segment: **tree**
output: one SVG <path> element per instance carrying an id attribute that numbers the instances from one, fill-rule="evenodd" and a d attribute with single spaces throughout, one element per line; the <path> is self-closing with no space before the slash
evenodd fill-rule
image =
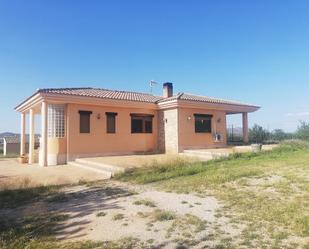
<path id="1" fill-rule="evenodd" d="M 263 128 L 263 127 L 256 124 L 249 130 L 249 141 L 253 143 L 262 143 L 270 138 L 270 132 Z"/>
<path id="2" fill-rule="evenodd" d="M 309 123 L 308 123 L 304 121 L 300 121 L 300 124 L 297 129 L 296 133 L 296 137 L 303 140 L 309 140 Z"/>
<path id="3" fill-rule="evenodd" d="M 281 141 L 289 138 L 289 134 L 288 134 L 281 129 L 277 129 L 273 130 L 271 134 L 271 138 L 276 141 Z"/>

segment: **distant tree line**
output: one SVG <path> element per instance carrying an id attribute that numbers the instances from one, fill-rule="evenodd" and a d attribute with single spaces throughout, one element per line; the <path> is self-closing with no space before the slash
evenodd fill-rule
<path id="1" fill-rule="evenodd" d="M 300 121 L 300 123 L 298 126 L 297 130 L 294 132 L 286 132 L 281 129 L 276 129 L 272 131 L 268 131 L 268 130 L 263 128 L 263 127 L 256 124 L 250 129 L 249 130 L 249 139 L 250 143 L 268 143 L 279 142 L 283 140 L 291 139 L 295 139 L 308 140 L 309 142 L 309 123 L 308 123 L 304 121 Z"/>
<path id="2" fill-rule="evenodd" d="M 298 139 L 305 140 L 309 141 L 309 123 L 302 121 L 301 120 L 296 131 L 294 132 L 285 132 L 285 131 L 281 129 L 277 129 L 270 131 L 257 124 L 256 124 L 250 129 L 249 130 L 249 142 L 252 143 L 274 143 L 289 139 Z M 242 136 L 238 134 L 234 134 L 230 133 L 228 135 L 228 141 L 231 142 L 242 142 Z"/>

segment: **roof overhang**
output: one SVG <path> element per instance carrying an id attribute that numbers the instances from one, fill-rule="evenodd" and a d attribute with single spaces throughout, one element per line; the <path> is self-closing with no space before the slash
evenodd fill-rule
<path id="1" fill-rule="evenodd" d="M 41 93 L 37 92 L 36 92 L 24 101 L 14 108 L 16 111 L 21 112 L 26 112 L 30 109 L 35 107 L 42 102 L 43 102 L 44 99 Z"/>
<path id="2" fill-rule="evenodd" d="M 120 106 L 126 108 L 142 108 L 156 110 L 158 105 L 154 103 L 143 102 L 139 101 L 121 100 L 113 99 L 104 99 L 95 97 L 79 96 L 70 95 L 43 93 L 37 92 L 16 107 L 15 106 L 15 110 L 19 112 L 27 112 L 30 108 L 35 108 L 44 101 L 51 104 L 80 104 L 87 105 L 106 106 L 115 107 Z"/>
<path id="3" fill-rule="evenodd" d="M 245 105 L 237 104 L 233 104 L 213 103 L 203 102 L 184 100 L 180 100 L 177 99 L 173 100 L 161 103 L 158 103 L 158 109 L 162 109 L 183 108 L 204 109 L 220 110 L 224 111 L 228 114 L 246 113 L 258 111 L 257 110 L 261 108 L 258 106 Z"/>
<path id="4" fill-rule="evenodd" d="M 38 91 L 14 108 L 19 112 L 27 112 L 34 107 L 36 110 L 40 109 L 40 104 L 44 101 L 48 103 L 59 104 L 82 104 L 86 105 L 107 106 L 113 107 L 136 108 L 141 108 L 155 110 L 178 108 L 210 109 L 215 110 L 221 110 L 229 114 L 245 113 L 254 112 L 261 108 L 258 106 L 241 104 L 223 103 L 216 103 L 186 100 L 174 99 L 167 101 L 159 103 L 152 103 L 139 101 L 123 100 L 111 99 L 94 97 L 82 96 L 69 95 L 52 93 L 43 93 Z"/>

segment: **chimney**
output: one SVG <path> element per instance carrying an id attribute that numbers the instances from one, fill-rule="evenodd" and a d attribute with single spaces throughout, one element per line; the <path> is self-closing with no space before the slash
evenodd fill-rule
<path id="1" fill-rule="evenodd" d="M 169 82 L 167 82 L 163 84 L 163 97 L 165 98 L 172 97 L 173 95 L 173 84 Z"/>

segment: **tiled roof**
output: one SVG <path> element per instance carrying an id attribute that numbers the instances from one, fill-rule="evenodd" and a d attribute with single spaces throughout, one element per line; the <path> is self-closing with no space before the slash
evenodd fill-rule
<path id="1" fill-rule="evenodd" d="M 255 106 L 251 104 L 247 104 L 235 101 L 227 100 L 216 98 L 191 94 L 185 93 L 178 93 L 178 94 L 173 96 L 169 98 L 165 98 L 158 101 L 158 103 L 161 103 L 178 99 L 179 100 L 184 100 L 188 101 L 201 102 L 219 104 L 238 105 L 253 106 Z"/>
<path id="2" fill-rule="evenodd" d="M 163 98 L 162 97 L 151 95 L 152 94 L 134 92 L 126 91 L 111 90 L 98 88 L 56 88 L 52 89 L 41 89 L 37 91 L 41 93 L 56 94 L 67 95 L 80 96 L 100 98 L 105 99 L 109 99 L 124 100 L 142 102 L 155 103 L 159 100 Z"/>
<path id="3" fill-rule="evenodd" d="M 255 105 L 241 103 L 239 102 L 226 100 L 204 96 L 197 95 L 185 93 L 178 93 L 178 94 L 168 98 L 164 98 L 159 96 L 151 95 L 153 94 L 135 92 L 125 91 L 111 90 L 99 88 L 50 88 L 48 89 L 39 89 L 38 92 L 41 93 L 55 94 L 76 96 L 80 96 L 100 98 L 105 99 L 126 100 L 131 101 L 153 103 L 163 103 L 169 101 L 178 100 L 182 100 L 189 101 L 210 103 L 223 104 L 238 105 L 253 106 Z"/>

